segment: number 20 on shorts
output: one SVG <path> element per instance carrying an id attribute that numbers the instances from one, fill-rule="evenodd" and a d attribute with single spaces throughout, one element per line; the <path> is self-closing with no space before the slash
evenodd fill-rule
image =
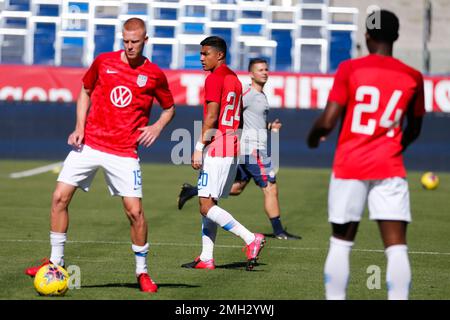
<path id="1" fill-rule="evenodd" d="M 207 186 L 208 182 L 208 175 L 207 173 L 202 171 L 199 176 L 198 183 L 198 187 L 203 187 Z"/>

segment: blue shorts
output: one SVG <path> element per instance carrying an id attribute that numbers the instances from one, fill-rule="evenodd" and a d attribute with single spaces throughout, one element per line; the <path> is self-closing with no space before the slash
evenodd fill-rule
<path id="1" fill-rule="evenodd" d="M 274 172 L 271 167 L 271 159 L 267 155 L 265 150 L 256 150 L 250 155 L 241 155 L 235 181 L 249 181 L 252 177 L 257 185 L 262 188 L 267 187 L 268 182 L 272 183 L 276 183 L 276 176 Z"/>

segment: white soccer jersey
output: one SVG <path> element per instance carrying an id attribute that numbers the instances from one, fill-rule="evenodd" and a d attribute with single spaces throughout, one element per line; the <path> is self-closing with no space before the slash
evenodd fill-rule
<path id="1" fill-rule="evenodd" d="M 244 122 L 243 131 L 241 139 L 241 154 L 251 154 L 255 149 L 266 150 L 267 148 L 267 117 L 269 110 L 269 106 L 267 98 L 265 94 L 256 90 L 250 86 L 244 90 L 243 101 L 243 116 Z"/>

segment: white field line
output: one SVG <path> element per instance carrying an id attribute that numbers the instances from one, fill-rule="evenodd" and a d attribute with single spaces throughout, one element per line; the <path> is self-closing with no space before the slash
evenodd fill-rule
<path id="1" fill-rule="evenodd" d="M 107 241 L 85 240 L 68 240 L 67 243 L 82 244 L 95 244 L 118 245 L 131 245 L 131 242 L 127 241 Z M 270 245 L 265 247 L 265 249 L 288 250 L 299 250 L 308 251 L 315 250 L 319 251 L 324 250 L 328 250 L 328 248 L 319 248 L 297 247 L 292 247 L 274 246 Z M 150 246 L 162 246 L 185 247 L 201 247 L 201 244 L 185 243 L 172 243 L 168 242 L 166 243 L 150 242 Z M 17 239 L 0 239 L 0 242 L 33 243 L 49 243 L 49 240 Z M 450 252 L 441 252 L 419 251 L 407 251 L 411 254 L 422 255 L 441 255 L 450 256 Z M 353 251 L 362 252 L 380 253 L 384 253 L 384 250 L 378 249 L 352 249 Z M 216 247 L 227 248 L 242 248 L 242 245 L 215 245 Z"/>
<path id="2" fill-rule="evenodd" d="M 9 176 L 10 178 L 15 179 L 21 178 L 28 177 L 44 173 L 58 168 L 62 166 L 63 162 L 56 162 L 58 163 L 54 163 L 47 165 L 24 171 L 11 173 Z"/>

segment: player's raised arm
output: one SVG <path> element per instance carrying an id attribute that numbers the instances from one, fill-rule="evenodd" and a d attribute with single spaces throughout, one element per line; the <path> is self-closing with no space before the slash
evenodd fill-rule
<path id="1" fill-rule="evenodd" d="M 80 148 L 83 142 L 84 138 L 84 133 L 86 120 L 89 109 L 90 103 L 90 93 L 82 86 L 77 102 L 76 119 L 76 123 L 75 130 L 69 135 L 68 140 L 68 144 L 76 148 Z"/>
<path id="2" fill-rule="evenodd" d="M 313 148 L 317 148 L 320 142 L 325 140 L 325 139 L 331 132 L 334 128 L 344 109 L 344 108 L 337 103 L 332 101 L 329 101 L 326 106 L 325 110 L 316 121 L 310 131 L 307 139 L 307 143 L 308 147 Z"/>

